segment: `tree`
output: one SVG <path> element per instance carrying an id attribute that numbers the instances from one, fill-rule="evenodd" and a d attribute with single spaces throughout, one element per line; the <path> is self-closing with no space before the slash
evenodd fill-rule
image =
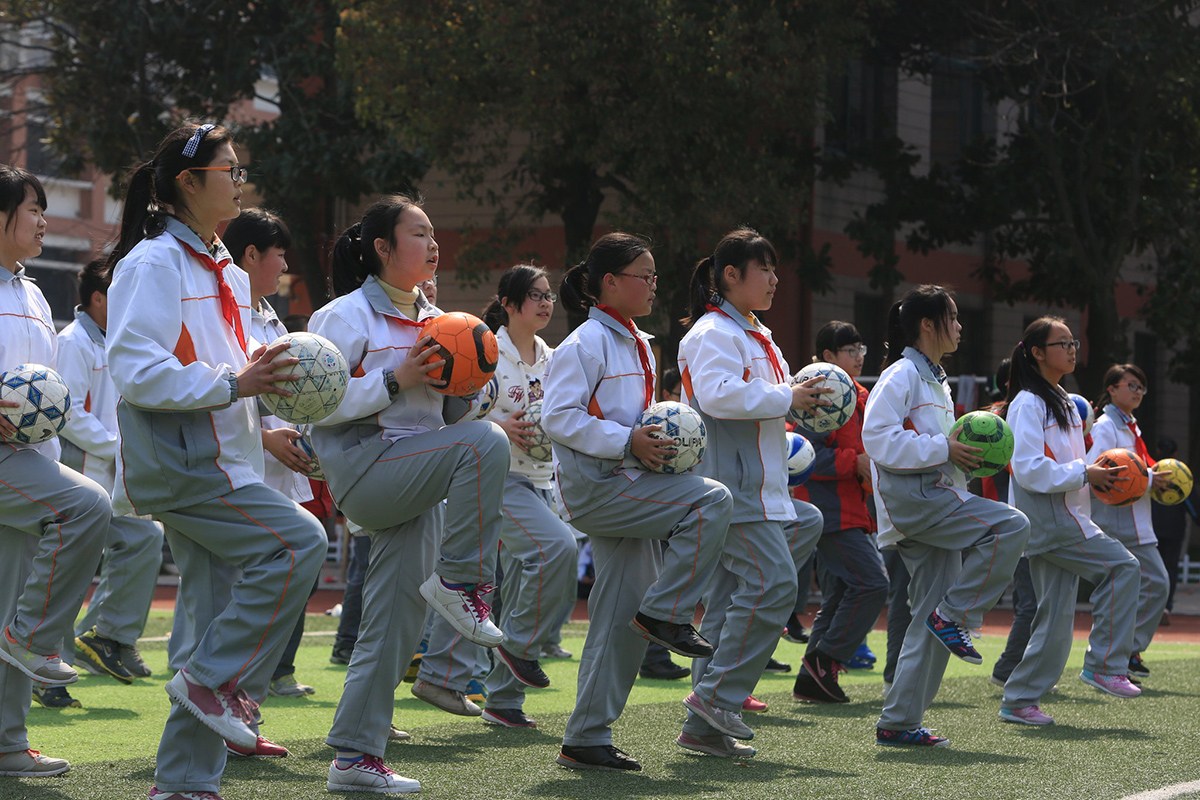
<path id="1" fill-rule="evenodd" d="M 7 2 L 3 19 L 15 26 L 39 25 L 47 34 L 38 41 L 42 54 L 35 67 L 46 90 L 40 112 L 50 120 L 50 144 L 66 158 L 63 169 L 79 171 L 87 162 L 118 177 L 133 162 L 145 157 L 165 134 L 187 118 L 226 120 L 236 101 L 251 100 L 278 104 L 278 117 L 265 123 L 246 119 L 235 125 L 239 142 L 251 151 L 251 179 L 269 204 L 291 222 L 295 244 L 289 256 L 305 277 L 313 305 L 320 305 L 328 295 L 320 257 L 332 230 L 335 200 L 355 201 L 368 192 L 407 186 L 422 169 L 419 161 L 378 128 L 358 121 L 353 112 L 351 90 L 335 70 L 336 9 L 327 2 L 293 3 L 283 0 L 259 0 L 246 4 L 209 0 L 191 0 L 185 3 L 133 3 L 104 0 L 86 3 L 49 0 L 41 3 Z M 263 77 L 275 77 L 279 88 L 278 97 L 259 97 L 256 86 Z"/>
<path id="2" fill-rule="evenodd" d="M 1118 314 L 1114 287 L 1126 276 L 1130 259 L 1149 252 L 1177 251 L 1181 237 L 1191 236 L 1195 222 L 1177 213 L 1189 195 L 1179 193 L 1178 174 L 1193 175 L 1200 165 L 1195 145 L 1185 140 L 1196 131 L 1194 100 L 1200 87 L 1200 39 L 1196 25 L 1197 0 L 989 0 L 977 3 L 899 2 L 893 14 L 875 19 L 876 57 L 919 75 L 945 74 L 948 67 L 977 79 L 992 102 L 1007 104 L 1010 128 L 1000 139 L 980 138 L 951 165 L 935 165 L 924 175 L 917 174 L 915 154 L 895 141 L 878 143 L 854 163 L 877 169 L 884 181 L 886 198 L 861 214 L 849 230 L 880 266 L 879 279 L 896 281 L 894 243 L 903 229 L 908 248 L 922 252 L 951 243 L 987 242 L 987 256 L 981 272 L 1002 299 L 1030 301 L 1085 310 L 1089 359 L 1079 378 L 1089 392 L 1097 388 L 1103 368 L 1126 355 L 1125 324 Z"/>
<path id="3" fill-rule="evenodd" d="M 812 177 L 811 135 L 830 57 L 861 32 L 863 18 L 874 4 L 841 0 L 826 3 L 754 2 L 735 5 L 678 0 L 625 0 L 596 4 L 516 0 L 462 0 L 419 5 L 398 0 L 357 0 L 344 4 L 342 63 L 355 78 L 359 115 L 382 126 L 451 174 L 462 194 L 497 209 L 496 226 L 504 229 L 523 216 L 557 215 L 563 223 L 568 262 L 581 258 L 593 237 L 606 198 L 614 199 L 608 221 L 654 236 L 662 293 L 681 296 L 689 266 L 720 232 L 740 221 L 755 225 L 793 255 L 804 249 L 804 210 Z"/>

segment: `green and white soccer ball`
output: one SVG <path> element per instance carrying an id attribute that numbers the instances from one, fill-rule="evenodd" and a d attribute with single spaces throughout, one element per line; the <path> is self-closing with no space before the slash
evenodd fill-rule
<path id="1" fill-rule="evenodd" d="M 1012 457 L 1015 442 L 1012 431 L 1004 419 L 991 412 L 981 410 L 969 412 L 961 417 L 955 424 L 962 427 L 957 436 L 959 441 L 981 449 L 981 466 L 969 473 L 971 477 L 985 477 L 993 475 L 1006 468 Z"/>
<path id="2" fill-rule="evenodd" d="M 521 421 L 534 423 L 534 427 L 528 430 L 527 434 L 531 443 L 527 450 L 528 455 L 535 461 L 548 462 L 552 460 L 552 450 L 551 441 L 541 426 L 542 408 L 542 401 L 539 400 L 529 404 Z"/>

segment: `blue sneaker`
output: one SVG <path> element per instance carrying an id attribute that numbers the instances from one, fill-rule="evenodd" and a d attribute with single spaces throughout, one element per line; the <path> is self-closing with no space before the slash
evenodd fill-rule
<path id="1" fill-rule="evenodd" d="M 876 655 L 872 652 L 864 641 L 857 649 L 851 658 L 843 665 L 848 669 L 873 669 L 877 659 Z"/>
<path id="2" fill-rule="evenodd" d="M 949 739 L 935 735 L 929 729 L 921 727 L 906 731 L 896 731 L 877 728 L 876 744 L 882 746 L 944 747 L 949 745 Z"/>
<path id="3" fill-rule="evenodd" d="M 472 678 L 468 683 L 464 694 L 468 699 L 477 704 L 481 704 L 486 701 L 488 693 L 482 681 L 476 678 Z"/>
<path id="4" fill-rule="evenodd" d="M 977 650 L 973 647 L 971 635 L 968 629 L 942 617 L 934 610 L 927 619 L 925 624 L 928 629 L 952 654 L 965 661 L 972 664 L 982 664 L 982 657 Z"/>

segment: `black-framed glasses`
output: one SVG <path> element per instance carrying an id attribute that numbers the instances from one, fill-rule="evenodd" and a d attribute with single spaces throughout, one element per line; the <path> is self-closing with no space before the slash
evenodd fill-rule
<path id="1" fill-rule="evenodd" d="M 865 357 L 869 351 L 866 345 L 861 344 L 845 345 L 837 349 L 837 352 L 842 352 L 848 354 L 846 355 Z"/>
<path id="2" fill-rule="evenodd" d="M 1047 348 L 1056 346 L 1061 347 L 1066 351 L 1076 351 L 1079 349 L 1081 342 L 1077 339 L 1072 339 L 1055 342 L 1048 342 L 1046 345 Z"/>
<path id="3" fill-rule="evenodd" d="M 638 279 L 644 281 L 649 286 L 654 286 L 657 282 L 658 276 L 657 272 L 646 275 L 619 272 L 617 273 L 611 273 L 618 277 L 629 277 Z"/>
<path id="4" fill-rule="evenodd" d="M 531 290 L 527 292 L 527 298 L 535 302 L 547 301 L 552 304 L 556 303 L 558 299 L 558 294 L 552 291 L 547 291 Z"/>
<path id="5" fill-rule="evenodd" d="M 196 167 L 187 168 L 183 171 L 221 171 L 229 173 L 234 183 L 240 184 L 245 183 L 248 179 L 248 170 L 243 167 L 233 165 L 228 167 L 222 166 Z"/>
<path id="6" fill-rule="evenodd" d="M 1136 382 L 1127 382 L 1125 385 L 1128 390 L 1132 392 L 1144 395 L 1148 395 L 1148 388 Z"/>

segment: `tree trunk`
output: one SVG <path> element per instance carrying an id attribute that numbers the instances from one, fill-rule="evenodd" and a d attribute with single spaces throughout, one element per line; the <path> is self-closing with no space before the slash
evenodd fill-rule
<path id="1" fill-rule="evenodd" d="M 578 165 L 569 171 L 565 193 L 566 200 L 560 214 L 563 224 L 566 249 L 566 262 L 564 267 L 568 269 L 584 259 L 591 244 L 598 215 L 604 196 L 597 186 L 598 177 L 594 169 L 585 165 Z M 567 309 L 568 330 L 573 330 L 586 320 L 586 315 Z"/>
<path id="2" fill-rule="evenodd" d="M 1126 360 L 1128 346 L 1125 340 L 1125 326 L 1119 316 L 1112 282 L 1093 289 L 1085 310 L 1087 314 L 1086 337 L 1088 352 L 1087 363 L 1077 366 L 1076 377 L 1081 390 L 1086 397 L 1093 399 L 1099 395 L 1104 372 L 1110 364 Z"/>

